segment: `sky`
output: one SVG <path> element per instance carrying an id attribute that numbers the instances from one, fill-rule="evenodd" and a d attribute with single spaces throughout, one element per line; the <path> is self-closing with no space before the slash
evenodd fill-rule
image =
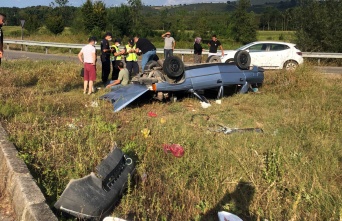
<path id="1" fill-rule="evenodd" d="M 48 5 L 52 2 L 54 2 L 54 0 L 0 0 L 0 7 L 17 7 L 22 8 L 31 6 L 44 5 Z M 146 5 L 155 5 L 159 6 L 164 5 L 171 5 L 188 4 L 197 3 L 210 2 L 214 3 L 221 2 L 227 2 L 223 0 L 156 0 L 142 0 L 143 4 Z M 102 0 L 106 5 L 107 7 L 114 6 L 118 6 L 123 3 L 127 3 L 127 0 Z M 69 0 L 69 4 L 67 5 L 77 6 L 81 6 L 85 1 L 86 0 Z"/>

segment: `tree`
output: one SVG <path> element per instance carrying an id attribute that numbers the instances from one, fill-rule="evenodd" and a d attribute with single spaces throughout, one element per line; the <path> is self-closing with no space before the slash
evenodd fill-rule
<path id="1" fill-rule="evenodd" d="M 300 6 L 293 15 L 297 16 L 292 20 L 296 22 L 296 40 L 298 45 L 302 51 L 318 51 L 335 52 L 342 53 L 342 46 L 340 42 L 342 42 L 342 29 L 341 25 L 342 21 L 342 2 L 338 0 L 317 1 L 311 0 L 306 0 L 301 2 Z"/>
<path id="2" fill-rule="evenodd" d="M 93 10 L 93 5 L 91 0 L 86 0 L 86 2 L 82 5 L 81 9 L 82 15 L 82 22 L 86 32 L 91 32 L 95 26 L 94 18 L 95 16 Z"/>
<path id="3" fill-rule="evenodd" d="M 60 15 L 50 15 L 46 20 L 45 22 L 46 28 L 54 34 L 56 35 L 62 33 L 64 29 L 64 20 L 62 16 Z"/>
<path id="4" fill-rule="evenodd" d="M 250 1 L 248 0 L 239 0 L 236 10 L 232 13 L 231 19 L 232 23 L 231 24 L 233 39 L 238 42 L 240 42 L 244 44 L 249 43 L 256 40 L 257 32 L 257 26 L 255 22 L 254 15 L 254 13 L 248 13 L 247 10 L 250 6 Z"/>
<path id="5" fill-rule="evenodd" d="M 63 7 L 67 6 L 67 5 L 69 2 L 69 0 L 55 0 L 55 2 L 59 7 Z"/>
<path id="6" fill-rule="evenodd" d="M 148 30 L 148 25 L 146 24 L 142 18 L 142 13 L 141 15 L 142 9 L 142 5 L 143 7 L 141 0 L 128 0 L 128 4 L 130 8 L 130 14 L 132 21 L 132 29 L 134 30 L 135 34 L 140 34 L 138 35 L 146 36 L 147 33 L 149 29 Z"/>
<path id="7" fill-rule="evenodd" d="M 131 12 L 129 6 L 122 4 L 120 5 L 122 6 L 109 9 L 107 15 L 108 13 L 107 20 L 109 21 L 107 24 L 107 29 L 111 31 L 114 36 L 128 36 L 133 33 L 131 32 L 133 31 L 132 26 L 132 19 L 130 15 Z"/>
<path id="8" fill-rule="evenodd" d="M 24 28 L 31 34 L 36 32 L 41 26 L 41 24 L 40 23 L 37 15 L 25 15 L 24 17 L 25 21 L 25 25 Z"/>
<path id="9" fill-rule="evenodd" d="M 93 5 L 93 12 L 94 26 L 99 28 L 101 31 L 105 31 L 106 26 L 107 22 L 107 14 L 105 4 L 101 1 L 96 1 Z"/>
<path id="10" fill-rule="evenodd" d="M 198 35 L 196 36 L 200 36 L 204 39 L 206 39 L 210 37 L 211 31 L 208 20 L 208 17 L 210 17 L 206 11 L 200 11 L 200 13 L 196 16 L 198 16 L 196 20 L 197 22 L 196 21 L 195 33 Z"/>

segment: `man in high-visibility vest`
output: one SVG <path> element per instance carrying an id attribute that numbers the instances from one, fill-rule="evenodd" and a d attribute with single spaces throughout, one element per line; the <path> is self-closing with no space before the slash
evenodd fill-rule
<path id="1" fill-rule="evenodd" d="M 121 63 L 122 57 L 122 56 L 125 52 L 124 50 L 120 50 L 119 47 L 121 43 L 121 40 L 119 39 L 115 39 L 114 41 L 114 45 L 111 46 L 111 47 L 113 50 L 111 57 L 112 65 L 113 69 L 112 74 L 112 80 L 117 80 L 119 75 L 120 69 L 119 71 L 118 65 L 120 61 Z"/>
<path id="2" fill-rule="evenodd" d="M 126 61 L 126 67 L 132 76 L 134 76 L 138 74 L 139 72 L 139 66 L 137 60 L 138 60 L 137 57 L 136 50 L 135 52 L 136 47 L 133 39 L 129 39 L 128 43 L 125 47 Z"/>

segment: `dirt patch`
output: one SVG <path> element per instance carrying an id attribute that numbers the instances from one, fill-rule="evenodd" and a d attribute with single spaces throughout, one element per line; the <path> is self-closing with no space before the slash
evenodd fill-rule
<path id="1" fill-rule="evenodd" d="M 4 193 L 0 192 L 0 221 L 16 221 L 15 214 L 11 204 L 11 201 L 7 194 L 2 194 Z"/>

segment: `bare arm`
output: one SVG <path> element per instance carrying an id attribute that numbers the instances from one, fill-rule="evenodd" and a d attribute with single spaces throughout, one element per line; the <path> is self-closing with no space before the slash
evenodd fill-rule
<path id="1" fill-rule="evenodd" d="M 79 60 L 82 64 L 83 63 L 83 59 L 82 58 L 83 52 L 81 50 L 78 55 Z"/>
<path id="2" fill-rule="evenodd" d="M 222 51 L 222 56 L 224 56 L 224 51 L 222 45 L 220 45 L 221 53 Z"/>
<path id="3" fill-rule="evenodd" d="M 173 45 L 172 49 L 174 50 L 176 45 L 176 43 L 177 42 L 173 41 Z"/>

